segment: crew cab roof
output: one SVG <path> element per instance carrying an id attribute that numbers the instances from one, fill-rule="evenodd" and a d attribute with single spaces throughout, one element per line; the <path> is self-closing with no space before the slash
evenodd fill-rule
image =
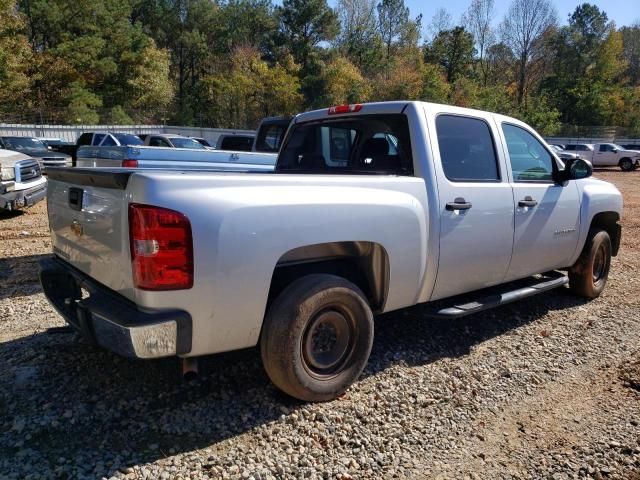
<path id="1" fill-rule="evenodd" d="M 439 111 L 456 114 L 473 116 L 479 113 L 486 115 L 486 111 L 443 104 L 417 101 L 394 101 L 376 102 L 359 104 L 359 110 L 342 114 L 329 114 L 329 108 L 325 108 L 302 113 L 297 115 L 292 122 L 298 123 L 318 120 L 331 117 L 338 117 L 345 115 L 390 114 L 401 114 L 408 106 L 413 104 L 422 106 L 429 111 Z M 517 119 L 499 114 L 493 113 L 499 120 L 504 121 L 518 125 L 526 126 L 526 124 Z"/>

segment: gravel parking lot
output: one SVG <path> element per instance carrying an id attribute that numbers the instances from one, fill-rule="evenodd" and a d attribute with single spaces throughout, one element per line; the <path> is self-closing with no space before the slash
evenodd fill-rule
<path id="1" fill-rule="evenodd" d="M 614 182 L 624 194 L 623 242 L 603 297 L 590 302 L 575 298 L 565 289 L 456 321 L 425 320 L 419 307 L 382 316 L 376 320 L 376 338 L 370 362 L 360 381 L 338 400 L 323 404 L 302 404 L 280 394 L 268 381 L 256 349 L 208 357 L 202 362 L 199 380 L 186 384 L 181 381 L 176 359 L 146 362 L 126 360 L 79 341 L 72 333 L 46 331 L 65 324 L 45 300 L 37 281 L 37 261 L 50 253 L 45 204 L 23 213 L 0 214 L 0 478 L 254 478 L 424 478 L 428 479 L 575 478 L 640 479 L 640 254 L 640 172 L 597 171 L 595 176 Z"/>

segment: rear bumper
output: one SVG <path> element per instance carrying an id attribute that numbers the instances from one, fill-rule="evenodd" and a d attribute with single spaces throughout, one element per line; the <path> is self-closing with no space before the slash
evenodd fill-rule
<path id="1" fill-rule="evenodd" d="M 40 280 L 47 299 L 65 319 L 68 323 L 86 338 L 117 354 L 127 357 L 146 359 L 188 354 L 191 350 L 192 336 L 192 320 L 187 312 L 180 310 L 147 311 L 141 309 L 128 300 L 92 279 L 57 257 L 52 257 L 40 262 Z"/>
<path id="2" fill-rule="evenodd" d="M 46 180 L 43 181 L 32 187 L 21 190 L 13 190 L 9 192 L 0 193 L 0 209 L 11 210 L 32 206 L 45 198 L 46 194 Z"/>

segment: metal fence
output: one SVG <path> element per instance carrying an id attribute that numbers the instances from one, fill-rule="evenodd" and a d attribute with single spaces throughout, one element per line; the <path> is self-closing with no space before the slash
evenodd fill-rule
<path id="1" fill-rule="evenodd" d="M 60 139 L 67 142 L 75 142 L 81 133 L 88 132 L 113 132 L 138 134 L 149 134 L 158 133 L 177 134 L 192 137 L 204 138 L 214 146 L 219 136 L 225 134 L 255 134 L 254 130 L 226 129 L 160 125 L 132 125 L 128 126 L 118 125 L 54 125 L 20 124 L 0 123 L 0 136 L 23 136 L 45 138 Z"/>

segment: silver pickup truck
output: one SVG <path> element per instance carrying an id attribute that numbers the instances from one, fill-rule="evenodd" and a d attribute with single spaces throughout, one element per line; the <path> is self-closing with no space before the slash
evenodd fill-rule
<path id="1" fill-rule="evenodd" d="M 208 169 L 212 170 L 257 171 L 273 171 L 277 155 L 268 153 L 225 151 L 208 150 L 203 147 L 199 149 L 187 148 L 164 147 L 157 141 L 146 146 L 137 136 L 129 134 L 107 133 L 100 133 L 94 134 L 86 133 L 80 137 L 76 163 L 76 167 L 91 167 L 163 168 Z M 82 145 L 84 136 L 92 135 L 89 145 Z M 169 136 L 165 135 L 149 135 L 147 140 L 151 140 Z M 185 139 L 201 147 L 199 143 L 185 137 L 173 136 Z"/>
<path id="2" fill-rule="evenodd" d="M 152 358 L 176 355 L 191 362 L 193 357 L 259 345 L 266 371 L 276 386 L 300 400 L 321 401 L 338 397 L 358 378 L 368 359 L 373 339 L 373 315 L 419 304 L 433 317 L 456 318 L 568 284 L 574 294 L 593 299 L 604 290 L 613 254 L 618 254 L 622 197 L 613 185 L 591 178 L 591 164 L 579 158 L 562 163 L 535 131 L 518 120 L 493 113 L 420 102 L 390 102 L 334 107 L 298 115 L 288 130 L 273 173 L 248 174 L 186 171 L 55 169 L 49 173 L 48 203 L 54 258 L 42 264 L 41 281 L 47 297 L 70 324 L 105 348 L 135 358 Z"/>
<path id="3" fill-rule="evenodd" d="M 46 193 L 47 181 L 42 175 L 41 167 L 35 159 L 21 153 L 9 150 L 0 149 L 0 210 L 5 210 L 9 211 L 32 206 L 45 198 Z"/>

